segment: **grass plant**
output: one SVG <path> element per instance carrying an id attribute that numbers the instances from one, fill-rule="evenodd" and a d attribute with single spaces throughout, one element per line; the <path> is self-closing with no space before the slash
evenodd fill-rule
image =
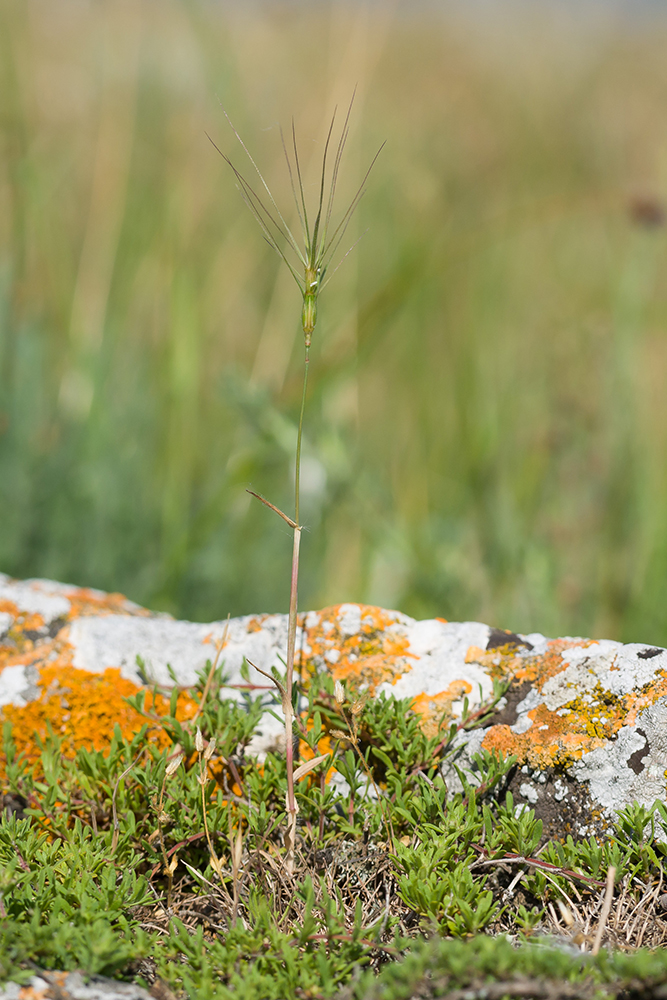
<path id="1" fill-rule="evenodd" d="M 665 307 L 656 267 L 665 249 L 659 204 L 632 210 L 629 221 L 590 205 L 603 180 L 619 184 L 584 157 L 566 127 L 554 176 L 547 169 L 553 149 L 531 150 L 536 132 L 507 94 L 503 127 L 526 142 L 525 162 L 499 173 L 517 196 L 530 173 L 538 206 L 511 225 L 510 199 L 495 201 L 485 180 L 469 182 L 470 164 L 483 174 L 484 142 L 472 134 L 470 161 L 448 175 L 443 194 L 437 172 L 453 153 L 435 146 L 423 153 L 418 184 L 408 161 L 412 238 L 392 240 L 396 184 L 389 183 L 370 208 L 381 229 L 372 264 L 344 294 L 357 315 L 346 360 L 313 341 L 320 295 L 364 189 L 367 173 L 336 224 L 332 208 L 350 125 L 349 110 L 333 151 L 333 121 L 324 145 L 313 218 L 294 130 L 283 148 L 302 238 L 299 242 L 251 156 L 258 183 L 232 167 L 245 201 L 302 292 L 303 375 L 292 384 L 288 358 L 278 388 L 252 391 L 227 369 L 228 423 L 240 437 L 226 452 L 192 454 L 206 424 L 198 395 L 207 387 L 209 414 L 220 414 L 220 383 L 206 384 L 204 302 L 221 301 L 200 278 L 198 238 L 208 197 L 189 211 L 142 198 L 156 177 L 134 122 L 157 121 L 162 87 L 146 87 L 139 41 L 118 102 L 102 103 L 88 218 L 79 254 L 41 257 L 47 172 L 27 136 L 21 52 L 39 39 L 22 6 L 0 0 L 4 62 L 5 193 L 12 209 L 1 233 L 9 266 L 2 343 L 3 487 L 16 518 L 0 539 L 4 567 L 20 574 L 39 548 L 41 511 L 56 509 L 46 528 L 58 542 L 40 554 L 39 572 L 60 577 L 72 525 L 94 524 L 100 547 L 84 536 L 73 576 L 105 586 L 107 536 L 152 526 L 136 551 L 147 570 L 131 595 L 180 610 L 191 579 L 218 579 L 217 557 L 237 543 L 220 536 L 220 496 L 259 474 L 278 484 L 275 504 L 256 493 L 293 531 L 286 678 L 275 677 L 285 717 L 285 751 L 259 763 L 246 752 L 264 710 L 260 699 L 225 700 L 223 646 L 190 695 L 199 705 L 190 724 L 151 709 L 143 692 L 132 705 L 169 738 L 163 750 L 146 726 L 130 740 L 118 731 L 108 751 L 67 754 L 55 734 L 46 741 L 38 764 L 17 756 L 9 725 L 4 732 L 3 814 L 0 823 L 0 979 L 27 980 L 34 970 L 77 969 L 152 984 L 163 997 L 262 1000 L 397 1000 L 417 996 L 469 1000 L 664 997 L 667 984 L 663 883 L 667 819 L 665 803 L 624 809 L 608 839 L 547 841 L 532 809 L 518 811 L 506 786 L 516 762 L 481 753 L 453 793 L 443 777 L 461 730 L 481 725 L 500 693 L 478 713 L 427 737 L 408 702 L 384 697 L 351 703 L 329 677 L 314 677 L 296 735 L 294 671 L 305 461 L 327 474 L 329 493 L 318 501 L 328 547 L 355 550 L 349 510 L 359 511 L 357 586 L 385 603 L 380 577 L 394 580 L 395 601 L 410 610 L 440 612 L 462 574 L 485 608 L 528 631 L 534 594 L 563 632 L 587 613 L 579 592 L 567 596 L 568 564 L 551 565 L 562 544 L 560 509 L 545 485 L 555 452 L 556 480 L 598 453 L 579 443 L 582 427 L 604 422 L 602 470 L 589 481 L 607 488 L 597 596 L 612 630 L 628 627 L 638 592 L 665 559 L 665 545 L 651 553 L 632 513 L 646 505 L 655 527 L 665 484 L 646 480 L 662 438 L 656 430 L 649 459 L 636 406 L 643 350 L 661 354 L 645 323 Z M 252 253 L 239 250 L 232 220 L 229 249 L 214 274 L 244 290 L 227 323 L 246 332 L 264 311 L 267 354 L 276 360 L 270 316 L 281 285 L 267 264 L 257 279 Z M 356 420 L 366 437 L 354 463 L 345 458 L 349 430 L 335 434 L 335 392 L 352 384 L 363 417 L 367 398 L 386 416 L 386 376 L 396 422 Z M 274 580 L 277 551 L 245 510 L 232 525 L 245 525 L 239 558 L 256 546 L 265 572 L 243 572 L 252 584 L 229 610 L 257 610 L 261 578 Z M 612 334 L 603 348 L 595 338 L 531 356 L 544 332 L 576 335 L 599 314 Z M 186 25 L 202 49 L 212 13 L 195 5 L 160 15 Z M 585 279 L 577 253 L 583 220 L 595 219 L 591 247 L 609 254 Z M 162 457 L 157 504 L 136 442 L 139 427 Z M 391 35 L 383 71 L 392 114 L 396 110 L 395 71 L 408 33 Z M 315 427 L 303 428 L 312 348 L 321 352 Z M 386 549 L 388 524 L 375 528 L 382 490 L 397 493 L 394 553 Z M 585 322 L 543 305 L 564 277 Z M 132 342 L 123 331 L 127 320 L 158 332 L 159 378 L 152 382 L 150 337 Z M 121 474 L 143 501 L 124 508 L 120 492 L 105 489 L 121 448 Z M 568 487 L 561 496 L 577 496 L 568 545 L 578 555 L 577 518 L 593 503 Z M 294 453 L 294 517 L 284 513 L 285 471 Z M 587 392 L 590 364 L 603 358 L 605 373 L 593 402 Z M 424 65 L 442 66 L 442 49 L 426 31 Z M 108 4 L 105 26 L 123 33 L 127 11 Z M 535 224 L 542 237 L 554 228 L 547 257 L 536 262 Z M 419 135 L 430 136 L 428 108 L 412 104 Z M 102 97 L 114 91 L 111 48 L 105 55 Z M 40 408 L 25 406 L 26 380 L 38 380 Z M 364 460 L 390 470 L 379 493 Z M 28 309 L 25 288 L 56 288 Z M 477 120 L 489 126 L 496 113 L 481 103 Z M 285 392 L 294 417 L 282 417 L 278 397 Z M 513 340 L 504 328 L 511 316 L 523 333 Z M 563 360 L 564 384 L 552 379 L 555 361 Z M 616 418 L 620 398 L 636 420 Z M 77 515 L 87 504 L 104 523 Z M 166 271 L 170 306 L 159 301 Z M 114 424 L 116 396 L 127 424 Z M 571 199 L 574 211 L 558 209 L 558 197 Z M 466 245 L 478 263 L 457 260 Z M 238 368 L 248 367 L 249 355 L 238 349 Z M 253 368 L 267 375 L 259 348 Z M 322 547 L 313 556 L 331 570 Z M 114 464 L 103 457 L 112 440 Z"/>
<path id="2" fill-rule="evenodd" d="M 305 769 L 295 780 L 298 815 L 293 877 L 286 870 L 282 829 L 286 818 L 286 757 L 270 755 L 262 765 L 245 752 L 262 712 L 261 699 L 247 696 L 245 702 L 205 697 L 211 671 L 205 670 L 191 695 L 201 707 L 195 733 L 167 710 L 158 721 L 170 744 L 159 750 L 148 724 L 129 741 L 118 732 L 107 753 L 82 750 L 69 759 L 56 736 L 48 738 L 37 766 L 16 755 L 9 725 L 5 726 L 3 792 L 13 811 L 0 819 L 0 980 L 27 981 L 34 971 L 76 970 L 154 985 L 159 995 L 202 1000 L 318 1000 L 395 1000 L 417 996 L 452 999 L 498 997 L 562 1000 L 638 997 L 659 1000 L 667 983 L 663 895 L 667 814 L 664 806 L 625 809 L 607 839 L 546 841 L 531 809 L 518 814 L 505 787 L 514 765 L 485 754 L 477 758 L 473 772 L 461 772 L 462 791 L 448 792 L 441 769 L 452 753 L 455 726 L 426 737 L 408 702 L 385 697 L 364 702 L 346 739 L 348 712 L 329 678 L 317 678 L 309 694 L 310 728 L 303 733 L 302 757 L 314 756 L 325 734 L 332 739 L 330 782 Z M 139 711 L 152 702 L 143 692 L 133 702 Z M 218 667 L 213 684 L 224 691 L 224 676 Z"/>
<path id="3" fill-rule="evenodd" d="M 227 115 L 230 126 L 252 165 L 260 183 L 259 193 L 223 152 L 216 147 L 232 170 L 244 200 L 258 223 L 269 245 L 285 263 L 300 290 L 303 301 L 301 319 L 304 343 L 303 381 L 296 437 L 294 475 L 294 518 L 290 517 L 273 504 L 252 490 L 248 491 L 281 517 L 293 531 L 293 540 L 286 656 L 284 684 L 268 674 L 280 691 L 284 716 L 287 775 L 287 803 L 288 819 L 286 837 L 288 873 L 293 873 L 297 817 L 297 808 L 294 787 L 294 715 L 295 693 L 293 687 L 297 631 L 298 591 L 302 526 L 300 519 L 301 456 L 312 339 L 317 321 L 319 295 L 328 280 L 327 273 L 332 266 L 355 211 L 364 193 L 366 182 L 380 151 L 373 158 L 358 189 L 337 223 L 332 223 L 335 196 L 340 168 L 349 133 L 353 96 L 342 125 L 335 150 L 331 147 L 337 115 L 334 111 L 323 148 L 317 205 L 314 218 L 309 219 L 294 121 L 291 130 L 291 156 L 281 129 L 281 138 L 295 206 L 301 229 L 302 244 L 295 238 L 258 166 Z"/>
<path id="4" fill-rule="evenodd" d="M 665 426 L 666 229 L 661 224 L 665 29 L 659 12 L 625 30 L 616 5 L 598 5 L 596 11 L 541 5 L 526 18 L 508 4 L 486 19 L 448 7 L 403 6 L 395 20 L 386 5 L 254 5 L 246 18 L 240 6 L 164 3 L 139 17 L 131 5 L 83 3 L 77 16 L 58 18 L 43 0 L 2 0 L 0 75 L 0 569 L 18 577 L 41 576 L 125 592 L 142 604 L 202 622 L 222 615 L 289 610 L 282 572 L 293 544 L 242 491 L 250 484 L 291 514 L 291 474 L 301 399 L 303 339 L 294 318 L 293 279 L 267 245 L 262 256 L 253 225 L 204 134 L 225 135 L 218 94 L 241 134 L 255 137 L 256 159 L 280 205 L 291 197 L 280 141 L 272 125 L 289 109 L 298 108 L 305 175 L 314 176 L 312 144 L 322 112 L 360 86 L 340 204 L 352 196 L 365 164 L 385 137 L 389 149 L 348 233 L 369 232 L 339 273 L 313 345 L 308 424 L 303 440 L 302 519 L 313 531 L 301 557 L 300 602 L 305 609 L 356 599 L 426 617 L 484 621 L 517 630 L 667 644 L 661 592 L 667 564 Z"/>

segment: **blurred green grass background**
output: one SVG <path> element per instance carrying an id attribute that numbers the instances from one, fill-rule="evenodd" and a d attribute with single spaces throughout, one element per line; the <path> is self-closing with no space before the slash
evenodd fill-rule
<path id="1" fill-rule="evenodd" d="M 365 235 L 323 294 L 313 356 L 304 474 L 306 524 L 300 607 L 351 600 L 383 604 L 419 617 L 474 618 L 520 631 L 603 636 L 667 644 L 667 241 L 660 204 L 667 195 L 667 24 L 584 5 L 403 5 L 395 3 L 222 4 L 179 0 L 0 0 L 0 569 L 15 576 L 43 576 L 124 592 L 141 603 L 198 620 L 287 608 L 290 536 L 278 520 L 244 492 L 249 485 L 289 509 L 301 356 L 298 291 L 262 238 L 205 132 L 243 164 L 222 112 L 222 102 L 287 205 L 289 190 L 276 123 L 295 117 L 313 193 L 327 118 L 359 88 L 338 205 L 353 192 L 378 144 L 387 140 L 349 239 Z"/>

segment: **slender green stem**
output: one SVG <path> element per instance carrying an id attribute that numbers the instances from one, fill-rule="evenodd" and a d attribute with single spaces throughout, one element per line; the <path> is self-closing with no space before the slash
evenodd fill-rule
<path id="1" fill-rule="evenodd" d="M 309 354 L 310 344 L 306 343 L 305 353 L 303 389 L 297 436 L 295 476 L 295 521 L 291 579 L 286 668 L 285 703 L 284 708 L 286 744 L 288 827 L 288 868 L 292 868 L 293 864 L 297 809 L 294 791 L 293 768 L 293 719 L 292 698 L 298 604 L 298 586 L 300 539 L 302 529 L 299 522 L 301 449 L 309 367 Z"/>
<path id="2" fill-rule="evenodd" d="M 309 365 L 309 345 L 307 345 L 305 352 L 303 389 L 297 437 L 296 452 L 295 483 L 295 521 L 291 584 L 288 629 L 288 642 L 286 668 L 286 693 L 291 706 L 292 700 L 293 667 L 294 663 L 298 604 L 298 589 L 299 555 L 301 527 L 299 523 L 300 501 L 300 478 L 302 435 L 306 400 Z"/>
<path id="3" fill-rule="evenodd" d="M 295 490 L 295 521 L 299 525 L 300 485 L 300 472 L 301 458 L 302 434 L 306 400 L 309 366 L 309 356 L 310 346 L 308 343 L 305 349 L 304 372 L 303 388 L 300 414 L 298 427 L 296 451 Z"/>
<path id="4" fill-rule="evenodd" d="M 302 227 L 303 247 L 299 246 L 258 167 L 236 129 L 232 128 L 261 183 L 259 191 L 237 170 L 226 155 L 222 154 L 234 173 L 243 197 L 259 224 L 269 245 L 279 254 L 297 283 L 302 295 L 302 321 L 305 349 L 303 388 L 297 435 L 295 463 L 295 515 L 293 520 L 266 499 L 252 490 L 248 491 L 281 516 L 294 530 L 288 627 L 285 686 L 276 680 L 281 696 L 285 720 L 288 828 L 285 838 L 288 872 L 293 873 L 298 806 L 295 799 L 293 758 L 294 754 L 293 735 L 294 713 L 292 698 L 297 626 L 299 559 L 301 532 L 300 511 L 301 452 L 309 368 L 309 352 L 317 318 L 318 299 L 327 269 L 362 195 L 368 176 L 377 156 L 373 160 L 358 190 L 330 238 L 328 234 L 341 159 L 348 138 L 353 96 L 339 138 L 332 167 L 327 173 L 327 157 L 334 129 L 335 112 L 331 121 L 323 153 L 317 213 L 312 228 L 309 223 L 295 130 L 292 123 L 293 166 L 281 131 L 281 137 L 297 211 Z M 292 252 L 298 261 L 296 265 L 289 259 L 288 251 Z M 300 264 L 304 269 L 301 276 L 297 272 Z"/>

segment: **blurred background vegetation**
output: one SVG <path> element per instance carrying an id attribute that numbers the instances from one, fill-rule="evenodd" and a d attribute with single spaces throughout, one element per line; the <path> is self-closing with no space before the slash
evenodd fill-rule
<path id="1" fill-rule="evenodd" d="M 249 485 L 289 509 L 302 350 L 297 289 L 260 234 L 206 132 L 242 166 L 244 160 L 220 110 L 223 104 L 288 206 L 289 189 L 276 122 L 296 121 L 313 194 L 325 126 L 335 104 L 357 97 L 338 203 L 343 207 L 380 142 L 388 140 L 351 231 L 350 243 L 366 233 L 322 296 L 313 358 L 304 471 L 306 536 L 300 606 L 307 609 L 349 599 L 383 604 L 419 617 L 474 618 L 525 632 L 584 634 L 667 644 L 667 146 L 667 23 L 647 9 L 576 4 L 252 3 L 169 0 L 0 0 L 0 569 L 15 576 L 43 576 L 124 592 L 139 602 L 196 620 L 287 608 L 291 540 L 285 526 L 244 491 Z"/>

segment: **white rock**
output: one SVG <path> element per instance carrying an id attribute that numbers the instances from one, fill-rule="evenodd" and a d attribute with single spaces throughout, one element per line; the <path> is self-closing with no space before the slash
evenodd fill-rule
<path id="1" fill-rule="evenodd" d="M 494 677 L 517 678 L 503 702 L 502 724 L 460 735 L 462 763 L 481 750 L 516 754 L 528 770 L 515 790 L 539 809 L 545 797 L 565 806 L 576 798 L 568 790 L 584 789 L 593 810 L 609 817 L 633 799 L 648 805 L 667 794 L 667 650 L 606 640 L 563 639 L 554 642 L 537 633 L 521 638 L 477 622 L 416 621 L 405 615 L 348 603 L 322 612 L 307 612 L 296 644 L 301 656 L 310 657 L 308 669 L 326 670 L 345 680 L 347 690 L 365 683 L 373 693 L 420 699 L 419 711 L 431 712 L 434 721 L 450 708 L 455 719 L 462 712 L 464 691 L 473 712 L 492 695 Z M 0 574 L 0 599 L 13 602 L 18 612 L 40 613 L 47 624 L 68 618 L 53 643 L 45 634 L 43 659 L 39 661 L 40 637 L 27 633 L 25 645 L 1 638 L 15 620 L 11 612 L 0 613 L 0 641 L 6 666 L 0 673 L 0 704 L 21 706 L 39 693 L 34 683 L 40 666 L 70 649 L 72 666 L 98 673 L 112 666 L 134 683 L 192 685 L 215 656 L 224 633 L 227 640 L 221 656 L 227 678 L 227 696 L 240 700 L 246 687 L 241 671 L 244 659 L 261 669 L 248 668 L 254 693 L 262 695 L 267 709 L 252 749 L 259 754 L 284 742 L 275 687 L 260 671 L 285 670 L 287 615 L 250 616 L 205 624 L 175 620 L 165 615 L 152 615 L 130 602 L 46 580 L 13 581 Z M 521 700 L 515 705 L 517 686 L 521 684 Z"/>
<path id="2" fill-rule="evenodd" d="M 4 574 L 0 574 L 0 600 L 13 602 L 21 612 L 41 614 L 47 626 L 57 619 L 66 616 L 71 608 L 70 600 L 54 589 L 50 590 L 44 587 L 45 581 L 28 581 L 22 582 L 12 581 Z"/>

